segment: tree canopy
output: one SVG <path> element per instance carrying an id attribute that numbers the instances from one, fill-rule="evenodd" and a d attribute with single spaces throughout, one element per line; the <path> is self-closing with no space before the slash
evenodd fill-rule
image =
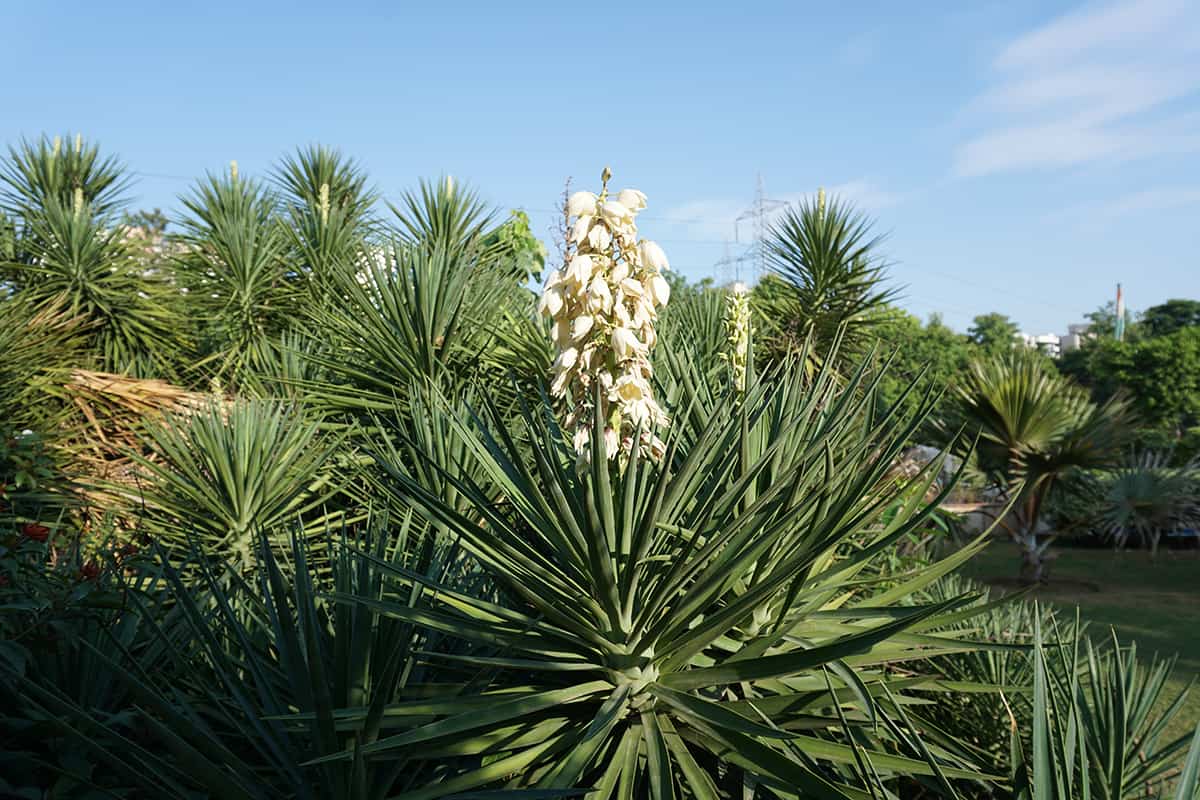
<path id="1" fill-rule="evenodd" d="M 1019 333 L 1020 326 L 1008 316 L 995 312 L 974 316 L 973 325 L 968 329 L 967 337 L 970 341 L 990 351 L 995 351 L 1009 349 L 1013 346 L 1015 336 Z"/>

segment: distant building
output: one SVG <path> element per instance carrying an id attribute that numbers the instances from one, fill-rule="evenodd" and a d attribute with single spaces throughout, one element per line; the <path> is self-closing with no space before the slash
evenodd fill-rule
<path id="1" fill-rule="evenodd" d="M 1068 326 L 1068 333 L 1060 339 L 1060 352 L 1065 353 L 1080 348 L 1084 340 L 1090 337 L 1090 323 L 1077 323 Z"/>
<path id="2" fill-rule="evenodd" d="M 1061 335 L 1051 333 L 1039 334 L 1017 333 L 1014 338 L 1027 348 L 1037 349 L 1056 359 L 1064 353 L 1077 349 L 1082 346 L 1083 341 L 1089 337 L 1090 324 L 1085 323 L 1068 325 L 1068 333 Z"/>
<path id="3" fill-rule="evenodd" d="M 1056 358 L 1061 354 L 1061 337 L 1055 334 L 1050 333 L 1042 334 L 1027 334 L 1023 332 L 1016 334 L 1016 338 L 1027 348 L 1040 350 L 1050 356 Z"/>

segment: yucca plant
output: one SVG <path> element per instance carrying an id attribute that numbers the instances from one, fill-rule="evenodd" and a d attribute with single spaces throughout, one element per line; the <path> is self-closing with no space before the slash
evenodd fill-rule
<path id="1" fill-rule="evenodd" d="M 371 608 L 385 599 L 417 611 L 428 604 L 420 592 L 397 598 L 382 567 L 418 573 L 469 592 L 473 584 L 461 578 L 453 548 L 418 548 L 407 520 L 393 527 L 375 519 L 361 538 L 346 529 L 329 533 L 320 560 L 312 558 L 310 537 L 296 532 L 280 550 L 264 537 L 257 542 L 259 571 L 252 579 L 203 555 L 177 566 L 163 559 L 159 596 L 133 597 L 124 619 L 141 627 L 158 654 L 149 662 L 135 652 L 100 644 L 84 647 L 99 673 L 137 701 L 109 716 L 51 682 L 32 680 L 21 687 L 22 698 L 40 710 L 43 728 L 84 756 L 73 763 L 102 763 L 109 788 L 160 797 L 217 797 L 235 800 L 380 800 L 436 780 L 453 759 L 444 759 L 442 767 L 415 751 L 393 760 L 314 761 L 348 749 L 359 752 L 398 728 L 403 730 L 447 704 L 481 708 L 497 701 L 461 685 L 447 686 L 444 697 L 425 694 L 427 668 L 418 654 L 423 647 L 452 654 L 454 645 L 407 622 L 383 617 Z M 330 597 L 357 597 L 355 604 L 330 602 Z"/>
<path id="2" fill-rule="evenodd" d="M 1012 512 L 1000 522 L 1022 551 L 1022 576 L 1033 583 L 1042 580 L 1045 553 L 1055 536 L 1039 536 L 1039 523 L 1050 494 L 1067 487 L 1066 480 L 1084 470 L 1107 467 L 1117 459 L 1131 432 L 1132 422 L 1128 400 L 1119 394 L 1100 404 L 1092 403 L 1085 391 L 1060 374 L 1043 356 L 1018 350 L 974 362 L 958 388 L 960 415 L 969 432 L 979 432 L 978 465 L 988 481 L 1012 503 Z"/>
<path id="3" fill-rule="evenodd" d="M 189 540 L 208 556 L 247 570 L 255 567 L 256 537 L 269 534 L 275 541 L 310 512 L 320 508 L 338 489 L 337 477 L 328 467 L 339 440 L 321 435 L 318 420 L 310 419 L 300 407 L 269 400 L 239 400 L 226 404 L 215 403 L 188 416 L 170 415 L 145 425 L 146 454 L 133 454 L 146 476 L 135 489 L 120 487 L 136 507 L 144 507 L 154 521 L 154 537 L 176 556 L 186 551 Z M 314 534 L 321 532 L 321 523 L 313 519 Z"/>
<path id="4" fill-rule="evenodd" d="M 842 339 L 842 353 L 855 355 L 866 342 L 872 326 L 884 320 L 884 312 L 897 295 L 897 290 L 887 285 L 886 262 L 879 253 L 881 238 L 872 234 L 870 220 L 836 198 L 827 202 L 822 190 L 816 199 L 803 201 L 785 210 L 771 226 L 764 246 L 772 275 L 755 289 L 764 322 L 769 325 L 775 349 L 793 349 L 811 336 L 815 343 L 814 353 L 831 352 L 835 339 Z"/>
<path id="5" fill-rule="evenodd" d="M 1054 610 L 1017 596 L 993 598 L 986 588 L 958 575 L 948 575 L 921 594 L 924 602 L 936 602 L 969 594 L 977 595 L 978 613 L 968 619 L 956 621 L 948 628 L 976 640 L 1013 645 L 1008 648 L 991 648 L 948 654 L 931 659 L 929 666 L 941 676 L 941 692 L 934 697 L 936 705 L 914 712 L 937 725 L 940 729 L 986 754 L 987 763 L 1000 771 L 1011 770 L 1012 738 L 1014 730 L 1024 745 L 1028 745 L 1032 710 L 1033 662 L 1028 650 L 1033 644 L 1035 621 L 1044 628 L 1053 628 L 1066 642 L 1084 634 L 1070 622 L 1055 616 Z M 1056 661 L 1063 653 L 1052 647 L 1044 655 L 1055 670 L 1066 671 Z M 993 687 L 987 691 L 971 691 L 967 687 Z M 959 691 L 944 691 L 959 686 Z"/>
<path id="6" fill-rule="evenodd" d="M 64 423 L 66 408 L 50 396 L 58 372 L 87 360 L 86 321 L 52 307 L 40 308 L 27 297 L 0 300 L 0 353 L 5 354 L 0 360 L 0 418 L 18 427 L 34 429 L 48 435 Z"/>
<path id="7" fill-rule="evenodd" d="M 95 365 L 107 371 L 156 376 L 172 371 L 172 361 L 185 346 L 177 296 L 159 275 L 148 273 L 136 259 L 133 248 L 111 218 L 99 215 L 89 205 L 78 205 L 78 200 L 64 204 L 52 196 L 40 208 L 29 210 L 21 243 L 22 260 L 8 264 L 16 292 L 40 310 L 58 312 L 79 319 L 89 339 Z"/>
<path id="8" fill-rule="evenodd" d="M 360 749 L 361 757 L 390 759 L 409 751 L 471 753 L 479 757 L 476 767 L 405 796 L 415 798 L 443 797 L 484 787 L 554 791 L 586 787 L 594 798 L 728 795 L 860 797 L 889 776 L 979 777 L 937 744 L 920 744 L 887 694 L 925 680 L 891 674 L 882 666 L 968 646 L 961 641 L 920 633 L 960 604 L 958 600 L 909 607 L 897 603 L 970 556 L 972 547 L 883 591 L 873 579 L 855 580 L 863 565 L 927 517 L 929 476 L 879 493 L 892 454 L 901 444 L 908 419 L 865 430 L 851 420 L 854 393 L 826 404 L 758 384 L 742 401 L 725 396 L 706 427 L 693 435 L 672 434 L 661 465 L 633 453 L 621 472 L 606 459 L 599 430 L 591 438 L 590 466 L 582 473 L 547 400 L 523 407 L 514 434 L 495 406 L 468 425 L 444 406 L 423 412 L 454 432 L 476 468 L 454 474 L 418 446 L 413 453 L 439 472 L 458 496 L 452 501 L 410 471 L 381 458 L 399 495 L 431 523 L 452 534 L 511 602 L 502 606 L 476 600 L 420 576 L 396 575 L 414 589 L 433 590 L 433 607 L 419 614 L 385 601 L 379 612 L 469 641 L 476 648 L 465 663 L 496 671 L 490 685 L 513 691 L 512 698 L 466 712 L 449 704 L 432 720 Z M 793 422 L 810 412 L 812 425 L 743 461 L 748 426 L 780 404 Z M 883 510 L 898 505 L 900 511 L 883 524 Z"/>
<path id="9" fill-rule="evenodd" d="M 1041 618 L 1035 615 L 1033 666 L 1032 745 L 1027 752 L 1014 737 L 1014 795 L 1032 800 L 1047 800 L 1096 797 L 1111 800 L 1144 796 L 1162 796 L 1174 779 L 1176 799 L 1191 800 L 1200 793 L 1197 771 L 1200 766 L 1200 730 L 1193 736 L 1163 739 L 1165 731 L 1184 703 L 1190 687 L 1170 700 L 1164 693 L 1175 659 L 1154 659 L 1147 665 L 1140 664 L 1135 647 L 1122 647 L 1114 636 L 1108 648 L 1096 649 L 1086 637 L 1064 636 L 1052 629 L 1053 642 L 1046 642 Z M 1191 750 L 1181 774 L 1178 768 L 1191 741 Z M 1057 648 L 1057 657 L 1047 656 Z"/>
<path id="10" fill-rule="evenodd" d="M 449 176 L 435 181 L 421 181 L 416 191 L 405 192 L 399 204 L 387 204 L 394 215 L 394 225 L 400 237 L 408 243 L 422 245 L 430 249 L 442 249 L 452 252 L 465 249 L 479 250 L 484 239 L 497 228 L 495 212 L 486 205 L 473 190 Z"/>
<path id="11" fill-rule="evenodd" d="M 333 383 L 319 389 L 319 397 L 337 407 L 388 412 L 410 382 L 437 381 L 450 386 L 468 381 L 493 335 L 494 325 L 503 312 L 504 285 L 496 275 L 487 270 L 477 251 L 442 244 L 432 248 L 396 240 L 380 249 L 376 263 L 369 264 L 357 275 L 340 275 L 337 292 L 345 299 L 342 307 L 317 310 L 313 320 L 332 345 L 331 353 L 317 362 L 329 370 Z"/>
<path id="12" fill-rule="evenodd" d="M 257 181 L 231 173 L 229 177 L 210 175 L 181 200 L 186 213 L 180 223 L 182 248 L 176 257 L 180 277 L 200 326 L 202 358 L 199 365 L 221 382 L 236 385 L 268 359 L 277 337 L 299 320 L 302 275 L 287 261 L 287 235 L 277 215 L 276 197 Z"/>
<path id="13" fill-rule="evenodd" d="M 279 190 L 283 216 L 290 244 L 289 261 L 302 276 L 308 287 L 308 301 L 318 306 L 338 302 L 337 285 L 329 274 L 336 271 L 356 272 L 367 255 L 369 237 L 376 223 L 373 210 L 378 195 L 357 163 L 329 147 L 314 145 L 299 150 L 282 161 L 273 174 L 273 180 Z"/>
<path id="14" fill-rule="evenodd" d="M 9 147 L 9 157 L 0 170 L 0 207 L 18 220 L 54 202 L 61 206 L 72 206 L 78 193 L 83 203 L 97 216 L 107 216 L 119 211 L 124 202 L 129 183 L 124 165 L 114 155 L 102 156 L 98 147 L 78 134 L 73 137 L 44 136 L 35 141 L 22 140 L 19 145 Z"/>

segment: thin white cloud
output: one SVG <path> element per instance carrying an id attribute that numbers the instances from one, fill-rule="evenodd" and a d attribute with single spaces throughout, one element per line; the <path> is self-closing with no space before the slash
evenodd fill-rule
<path id="1" fill-rule="evenodd" d="M 994 61 L 995 82 L 971 102 L 969 109 L 985 126 L 956 151 L 954 169 L 958 176 L 978 176 L 1019 169 L 1068 167 L 1102 160 L 1135 158 L 1200 149 L 1200 123 L 1183 107 L 1200 89 L 1200 4 L 1186 0 L 1121 0 L 1102 6 L 1087 6 L 1021 36 L 1005 46 Z"/>
<path id="2" fill-rule="evenodd" d="M 1132 50 L 1147 42 L 1157 42 L 1164 34 L 1173 36 L 1173 27 L 1188 10 L 1191 0 L 1127 0 L 1102 6 L 1088 5 L 1014 40 L 997 57 L 996 66 L 1003 69 L 1040 68 L 1053 63 L 1066 61 L 1100 50 Z"/>
<path id="3" fill-rule="evenodd" d="M 1147 214 L 1184 209 L 1200 209 L 1200 185 L 1179 185 L 1175 186 L 1159 186 L 1133 191 L 1109 201 L 1100 203 L 1091 202 L 1074 205 L 1052 211 L 1043 217 L 1045 222 L 1057 226 L 1069 226 L 1080 231 L 1093 232 L 1110 228 L 1114 220 L 1138 217 Z"/>
<path id="4" fill-rule="evenodd" d="M 748 242 L 753 240 L 753 223 L 750 217 L 753 204 L 752 197 L 742 202 L 726 199 L 697 200 L 669 209 L 657 221 L 681 226 L 688 238 Z M 903 198 L 901 194 L 891 191 L 865 177 L 825 187 L 827 196 L 838 199 L 863 212 L 874 213 L 898 204 Z M 788 205 L 815 198 L 816 190 L 778 193 L 768 192 L 772 210 L 765 216 L 772 221 Z"/>

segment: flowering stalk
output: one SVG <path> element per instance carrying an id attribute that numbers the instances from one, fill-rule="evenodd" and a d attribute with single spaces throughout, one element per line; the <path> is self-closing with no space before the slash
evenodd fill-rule
<path id="1" fill-rule="evenodd" d="M 630 454 L 639 430 L 641 452 L 660 459 L 665 446 L 652 430 L 669 420 L 652 396 L 649 351 L 655 345 L 657 310 L 669 300 L 669 286 L 660 271 L 669 267 L 664 250 L 652 241 L 638 239 L 635 215 L 646 206 L 646 196 L 636 189 L 623 189 L 613 197 L 606 187 L 611 171 L 604 169 L 601 194 L 579 191 L 567 198 L 566 213 L 569 226 L 563 268 L 550 273 L 541 299 L 540 312 L 553 318 L 551 335 L 557 351 L 551 375 L 551 394 L 563 405 L 566 426 L 582 465 L 588 457 L 592 425 L 597 415 L 603 421 L 605 452 L 609 460 Z"/>
<path id="2" fill-rule="evenodd" d="M 730 363 L 735 389 L 740 394 L 744 394 L 746 386 L 747 365 L 751 332 L 751 320 L 749 296 L 744 286 L 738 283 L 726 296 L 725 329 L 729 351 L 721 356 Z"/>

